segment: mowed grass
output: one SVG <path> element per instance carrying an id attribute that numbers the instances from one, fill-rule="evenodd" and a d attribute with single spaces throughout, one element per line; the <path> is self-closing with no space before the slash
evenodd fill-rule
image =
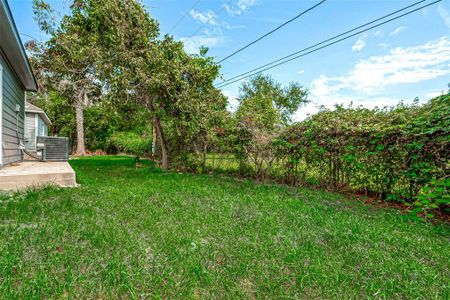
<path id="1" fill-rule="evenodd" d="M 125 157 L 95 157 L 70 161 L 82 186 L 74 189 L 47 188 L 42 190 L 0 197 L 0 298 L 77 298 L 94 299 L 205 298 L 293 298 L 316 299 L 382 298 L 387 299 L 445 299 L 450 297 L 450 228 L 446 225 L 435 225 L 409 221 L 396 210 L 376 209 L 332 193 L 265 184 L 213 176 L 199 176 L 160 171 L 148 163 L 139 168 L 135 168 L 133 159 Z"/>

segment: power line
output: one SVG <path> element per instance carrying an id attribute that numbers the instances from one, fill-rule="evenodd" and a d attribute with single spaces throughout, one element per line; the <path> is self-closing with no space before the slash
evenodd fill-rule
<path id="1" fill-rule="evenodd" d="M 33 40 L 40 41 L 40 40 L 28 34 L 19 32 L 21 33 L 18 34 L 32 39 Z"/>
<path id="2" fill-rule="evenodd" d="M 253 69 L 237 76 L 228 79 L 219 84 L 229 81 L 248 74 L 258 70 L 286 59 L 300 53 L 321 45 L 352 32 L 372 24 L 396 14 L 403 11 L 415 6 L 419 4 L 428 1 L 426 0 L 421 0 L 398 10 L 371 21 L 359 26 L 337 35 L 320 42 L 308 47 L 295 52 L 291 54 L 271 62 L 259 67 Z"/>
<path id="3" fill-rule="evenodd" d="M 218 84 L 217 84 L 216 88 L 220 88 L 242 80 L 255 75 L 284 64 L 309 54 L 325 48 L 350 38 L 357 35 L 378 27 L 415 12 L 427 7 L 435 4 L 443 0 L 437 0 L 433 2 L 410 11 L 400 15 L 387 20 L 381 23 L 377 24 L 365 29 L 358 31 L 350 35 L 329 43 L 317 48 L 316 47 L 345 34 L 343 33 L 334 37 L 314 45 L 306 48 L 284 57 L 271 62 L 267 64 L 242 74 L 226 80 Z M 366 26 L 362 25 L 350 30 L 346 33 L 352 32 L 359 28 Z M 427 0 L 423 0 L 409 6 L 410 7 L 418 4 Z M 305 53 L 301 53 L 312 48 L 316 48 L 312 50 Z M 386 16 L 376 19 L 379 20 L 386 18 Z M 376 22 L 376 20 L 366 23 L 369 24 Z M 406 7 L 396 12 L 402 11 L 408 8 Z M 397 13 L 395 12 L 388 15 L 387 16 Z"/>
<path id="4" fill-rule="evenodd" d="M 263 35 L 262 36 L 243 47 L 239 49 L 227 56 L 222 59 L 218 62 L 219 64 L 233 56 L 242 51 L 255 44 L 261 40 L 277 31 L 283 27 L 299 18 L 305 14 L 319 6 L 325 2 L 327 0 L 322 0 L 322 1 L 296 15 L 296 16 L 290 19 L 277 27 Z"/>
<path id="5" fill-rule="evenodd" d="M 191 38 L 195 35 L 207 24 L 215 17 L 219 15 L 233 0 L 229 0 L 224 6 L 212 14 L 209 19 L 196 30 L 190 37 Z"/>
<path id="6" fill-rule="evenodd" d="M 190 11 L 196 7 L 201 0 L 197 0 L 183 15 L 172 27 L 169 31 L 168 34 L 169 34 L 184 20 Z"/>
<path id="7" fill-rule="evenodd" d="M 224 83 L 246 75 L 258 70 L 274 64 L 296 55 L 300 53 L 316 47 L 326 43 L 330 41 L 367 26 L 377 22 L 388 17 L 396 14 L 400 12 L 408 9 L 419 4 L 428 1 L 426 0 L 421 0 L 391 13 L 364 24 L 342 33 L 315 44 L 306 48 L 300 50 L 276 60 L 259 67 L 253 69 L 242 74 L 235 76 L 223 81 L 217 85 L 220 85 Z"/>

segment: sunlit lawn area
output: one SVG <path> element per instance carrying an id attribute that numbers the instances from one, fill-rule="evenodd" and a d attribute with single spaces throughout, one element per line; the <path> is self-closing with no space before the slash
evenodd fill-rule
<path id="1" fill-rule="evenodd" d="M 70 161 L 82 186 L 74 189 L 47 188 L 43 190 L 0 197 L 0 298 L 84 298 L 88 299 L 133 298 L 303 298 L 307 299 L 402 298 L 444 299 L 450 297 L 450 229 L 448 225 L 434 225 L 410 221 L 395 210 L 374 208 L 336 194 L 312 190 L 265 184 L 215 176 L 201 176 L 159 171 L 148 162 L 136 169 L 132 157 L 95 157 Z"/>

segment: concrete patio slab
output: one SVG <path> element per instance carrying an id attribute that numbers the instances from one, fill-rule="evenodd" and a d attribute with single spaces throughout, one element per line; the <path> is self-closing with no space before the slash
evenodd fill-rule
<path id="1" fill-rule="evenodd" d="M 31 187 L 36 187 L 48 185 L 55 185 L 65 187 L 76 187 L 76 177 L 74 171 L 68 162 L 50 162 L 28 161 L 24 161 L 7 166 L 0 170 L 0 190 L 22 190 Z"/>

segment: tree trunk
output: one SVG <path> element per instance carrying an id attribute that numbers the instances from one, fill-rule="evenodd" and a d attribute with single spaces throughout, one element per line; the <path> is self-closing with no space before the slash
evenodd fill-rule
<path id="1" fill-rule="evenodd" d="M 80 93 L 77 100 L 76 101 L 76 116 L 77 138 L 77 146 L 76 153 L 74 153 L 78 156 L 82 156 L 86 154 L 85 149 L 84 125 L 84 113 L 83 102 L 84 92 L 80 92 Z"/>
<path id="2" fill-rule="evenodd" d="M 162 159 L 162 161 L 161 165 L 162 169 L 167 170 L 168 168 L 168 155 L 164 138 L 164 136 L 160 122 L 159 118 L 155 115 L 154 118 L 154 123 L 156 126 L 157 131 L 160 143 Z"/>
<path id="3" fill-rule="evenodd" d="M 202 167 L 205 168 L 206 168 L 206 164 L 207 154 L 208 144 L 207 137 L 205 137 L 205 142 L 203 146 L 203 152 L 202 159 L 203 159 L 202 163 Z"/>
<path id="4" fill-rule="evenodd" d="M 153 127 L 152 144 L 152 156 L 155 156 L 156 152 L 157 136 L 157 128 L 156 115 L 153 119 Z"/>
<path id="5" fill-rule="evenodd" d="M 151 152 L 152 150 L 152 156 L 155 157 L 156 153 L 157 142 L 158 134 L 158 123 L 159 121 L 156 115 L 154 115 L 153 118 L 153 126 L 152 143 L 152 147 Z M 154 114 L 155 114 L 153 105 L 150 96 L 144 94 L 142 97 L 142 100 L 144 104 L 148 111 Z"/>

